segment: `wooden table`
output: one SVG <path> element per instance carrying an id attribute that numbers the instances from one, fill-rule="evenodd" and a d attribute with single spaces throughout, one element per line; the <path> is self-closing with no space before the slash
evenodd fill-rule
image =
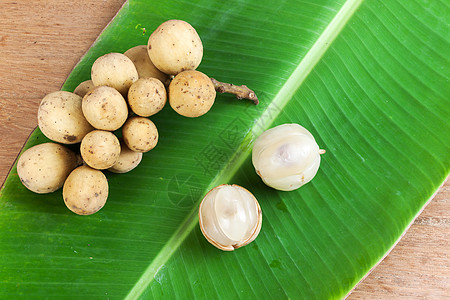
<path id="1" fill-rule="evenodd" d="M 0 136 L 2 143 L 0 150 L 0 184 L 4 181 L 20 150 L 28 136 L 37 124 L 36 113 L 40 101 L 45 94 L 58 90 L 73 67 L 120 8 L 124 0 L 89 1 L 85 0 L 38 0 L 16 1 L 0 0 Z M 359 284 L 348 299 L 376 299 L 399 298 L 408 299 L 417 298 L 438 299 L 450 296 L 450 199 L 450 183 L 447 182 L 417 219 L 403 238 L 393 250 L 366 279 Z"/>

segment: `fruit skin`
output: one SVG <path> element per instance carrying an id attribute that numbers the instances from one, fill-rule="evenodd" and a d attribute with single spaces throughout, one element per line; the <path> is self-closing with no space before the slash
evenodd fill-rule
<path id="1" fill-rule="evenodd" d="M 73 152 L 64 146 L 54 143 L 49 142 L 49 143 L 40 144 L 27 149 L 20 157 L 17 164 L 17 172 L 20 179 L 26 188 L 33 192 L 41 194 L 46 193 L 50 193 L 62 187 L 64 182 L 69 174 L 77 165 L 77 157 Z"/>
<path id="2" fill-rule="evenodd" d="M 112 87 L 103 86 L 96 87 L 85 95 L 82 101 L 82 110 L 85 117 L 90 124 L 97 129 L 111 131 L 119 129 L 125 122 L 128 116 L 128 109 L 126 101 L 120 93 Z"/>
<path id="3" fill-rule="evenodd" d="M 79 215 L 90 215 L 95 213 L 101 209 L 105 205 L 109 191 L 108 182 L 105 176 L 101 171 L 91 168 L 88 166 L 80 166 L 71 172 L 63 186 L 63 198 L 66 205 L 71 211 Z"/>
<path id="4" fill-rule="evenodd" d="M 48 138 L 53 141 L 65 144 L 72 144 L 80 142 L 86 134 L 94 129 L 85 118 L 82 111 L 82 98 L 76 94 L 64 91 L 57 91 L 49 94 L 44 97 L 41 102 L 38 111 L 38 125 L 43 134 Z"/>
<path id="5" fill-rule="evenodd" d="M 139 45 L 129 49 L 124 53 L 134 64 L 137 70 L 139 78 L 155 78 L 159 80 L 164 83 L 165 83 L 169 80 L 169 76 L 161 71 L 154 65 L 150 59 L 147 48 L 147 45 Z"/>
<path id="6" fill-rule="evenodd" d="M 169 102 L 171 107 L 179 114 L 188 117 L 198 117 L 208 112 L 214 103 L 216 95 L 216 92 L 213 84 L 208 76 L 201 72 L 194 70 L 188 70 L 180 73 L 173 79 L 169 86 Z"/>
<path id="7" fill-rule="evenodd" d="M 165 87 L 161 81 L 155 78 L 141 78 L 134 83 L 130 88 L 128 92 L 128 103 L 130 107 L 133 112 L 140 116 L 146 117 L 151 116 L 157 113 L 162 110 L 166 103 L 167 99 L 167 95 Z"/>
<path id="8" fill-rule="evenodd" d="M 324 153 L 324 150 L 320 150 L 312 134 L 305 128 L 297 124 L 283 124 L 270 129 L 261 134 L 255 141 L 252 152 L 252 162 L 257 173 L 261 178 L 265 184 L 275 189 L 283 191 L 291 191 L 297 189 L 312 180 L 318 171 L 320 164 L 320 154 Z"/>
<path id="9" fill-rule="evenodd" d="M 134 64 L 128 57 L 120 53 L 109 53 L 100 57 L 93 63 L 91 71 L 91 78 L 95 86 L 100 86 L 105 85 L 114 88 L 118 91 L 125 97 L 129 88 L 138 78 L 138 73 Z"/>
<path id="10" fill-rule="evenodd" d="M 118 138 L 112 133 L 108 131 L 98 130 L 94 130 L 85 136 L 81 143 L 80 148 L 81 155 L 85 163 L 91 167 L 98 170 L 106 169 L 110 168 L 116 163 L 119 158 L 120 152 L 120 144 Z"/>
<path id="11" fill-rule="evenodd" d="M 153 149 L 157 144 L 159 135 L 156 127 L 154 123 L 150 120 L 143 117 L 135 116 L 130 118 L 129 118 L 122 128 L 123 139 L 126 144 L 130 150 L 137 152 L 147 152 Z"/>
<path id="12" fill-rule="evenodd" d="M 171 75 L 175 75 L 185 70 L 195 70 L 201 62 L 203 54 L 203 48 L 201 40 L 195 29 L 187 22 L 180 20 L 168 20 L 160 25 L 150 36 L 147 47 L 150 59 L 157 68 L 164 73 Z"/>

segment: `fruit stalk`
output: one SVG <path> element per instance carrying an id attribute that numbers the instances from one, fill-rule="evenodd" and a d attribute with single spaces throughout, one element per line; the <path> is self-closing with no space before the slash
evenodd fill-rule
<path id="1" fill-rule="evenodd" d="M 252 100 L 255 105 L 259 104 L 259 101 L 254 91 L 250 89 L 245 85 L 237 86 L 232 84 L 220 82 L 213 78 L 210 78 L 213 84 L 216 91 L 222 93 L 230 93 L 235 95 L 239 99 L 247 99 Z"/>

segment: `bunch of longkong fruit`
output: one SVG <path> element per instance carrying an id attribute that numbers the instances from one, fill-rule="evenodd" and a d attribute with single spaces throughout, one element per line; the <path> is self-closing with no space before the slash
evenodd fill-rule
<path id="1" fill-rule="evenodd" d="M 196 70 L 202 59 L 203 53 L 202 43 L 195 29 L 189 24 L 180 20 L 169 20 L 160 25 L 151 35 L 147 45 L 133 47 L 124 53 L 109 53 L 98 58 L 92 65 L 90 80 L 81 83 L 73 92 L 59 91 L 48 94 L 41 101 L 38 112 L 38 126 L 45 136 L 56 143 L 49 142 L 34 146 L 25 151 L 18 160 L 17 167 L 18 174 L 25 187 L 36 193 L 49 193 L 63 187 L 63 198 L 66 205 L 73 212 L 80 215 L 89 215 L 95 213 L 104 206 L 108 196 L 108 182 L 101 169 L 117 173 L 125 173 L 135 168 L 140 162 L 144 153 L 153 149 L 158 144 L 158 131 L 154 123 L 148 118 L 162 110 L 168 98 L 170 105 L 176 112 L 185 117 L 198 117 L 208 112 L 214 103 L 216 91 L 233 93 L 239 98 L 246 98 L 258 103 L 255 93 L 245 86 L 238 86 L 219 82 Z M 80 142 L 80 155 L 60 144 L 75 144 Z M 122 138 L 118 139 L 113 132 L 121 128 Z"/>
<path id="2" fill-rule="evenodd" d="M 62 91 L 53 92 L 43 98 L 38 110 L 38 125 L 43 134 L 54 142 L 44 143 L 30 148 L 23 153 L 17 163 L 18 174 L 24 186 L 35 193 L 49 193 L 63 187 L 63 198 L 67 207 L 76 214 L 87 215 L 95 213 L 105 205 L 108 195 L 108 182 L 101 169 L 117 173 L 125 173 L 137 167 L 145 153 L 153 149 L 158 144 L 158 132 L 154 123 L 148 118 L 162 110 L 168 98 L 171 107 L 179 114 L 186 117 L 198 117 L 208 112 L 214 103 L 216 91 L 235 94 L 237 98 L 247 98 L 258 104 L 256 94 L 244 85 L 240 86 L 219 82 L 196 70 L 202 59 L 203 53 L 202 43 L 195 29 L 189 24 L 180 20 L 170 20 L 160 25 L 150 36 L 148 44 L 131 48 L 123 54 L 110 53 L 100 57 L 92 64 L 91 80 L 80 83 L 73 93 Z M 256 139 L 252 148 L 252 161 L 256 172 L 267 186 L 283 191 L 296 190 L 313 179 L 320 166 L 320 156 L 326 151 L 319 148 L 312 134 L 299 124 L 283 124 L 267 130 Z M 214 188 L 206 194 L 199 207 L 199 225 L 204 236 L 213 245 L 222 250 L 231 251 L 246 245 L 254 240 L 260 232 L 262 220 L 262 211 L 257 200 L 250 191 L 238 185 L 223 184 Z M 79 155 L 62 145 L 80 143 Z M 121 140 L 112 133 L 121 128 Z"/>

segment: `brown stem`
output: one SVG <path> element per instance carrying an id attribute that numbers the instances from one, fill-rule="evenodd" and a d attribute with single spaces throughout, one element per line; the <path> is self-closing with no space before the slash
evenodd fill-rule
<path id="1" fill-rule="evenodd" d="M 259 104 L 259 101 L 254 91 L 250 89 L 246 86 L 245 85 L 237 86 L 232 84 L 220 82 L 214 79 L 215 78 L 210 78 L 213 84 L 216 91 L 222 93 L 230 93 L 235 95 L 239 99 L 248 99 L 253 101 L 255 105 Z"/>

